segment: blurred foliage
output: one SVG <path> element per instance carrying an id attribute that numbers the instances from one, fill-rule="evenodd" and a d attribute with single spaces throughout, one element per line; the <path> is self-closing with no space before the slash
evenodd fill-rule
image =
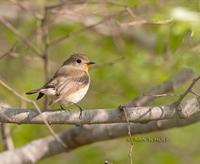
<path id="1" fill-rule="evenodd" d="M 196 0 L 192 1 L 182 0 L 167 1 L 161 0 L 140 1 L 136 0 L 120 0 L 105 4 L 104 8 L 113 12 L 117 12 L 121 10 L 126 6 L 132 8 L 138 17 L 154 23 L 149 23 L 133 26 L 127 29 L 133 33 L 139 29 L 147 33 L 146 40 L 153 36 L 155 39 L 155 46 L 152 48 L 148 48 L 144 45 L 134 40 L 120 35 L 116 37 L 104 36 L 91 30 L 85 30 L 75 34 L 72 33 L 77 31 L 84 27 L 81 23 L 66 20 L 55 24 L 49 28 L 49 38 L 52 40 L 67 34 L 72 34 L 62 42 L 49 48 L 49 74 L 52 75 L 55 71 L 69 55 L 75 52 L 81 52 L 87 54 L 91 60 L 94 60 L 100 66 L 92 68 L 90 72 L 92 81 L 91 87 L 89 92 L 80 105 L 85 108 L 114 108 L 125 103 L 146 91 L 153 86 L 159 84 L 173 76 L 179 70 L 186 67 L 192 68 L 197 75 L 200 70 L 200 43 L 200 1 Z M 142 137 L 150 137 L 163 136 L 167 138 L 167 143 L 134 142 L 133 159 L 134 163 L 146 163 L 150 164 L 161 163 L 165 164 L 170 163 L 191 163 L 195 164 L 200 162 L 199 143 L 198 138 L 200 134 L 199 123 L 191 126 L 143 135 L 138 135 Z M 11 86 L 22 94 L 31 89 L 41 86 L 44 82 L 43 62 L 41 58 L 37 57 L 34 52 L 22 43 L 14 33 L 7 29 L 4 25 L 0 24 L 0 55 L 16 43 L 16 51 L 14 56 L 7 56 L 0 61 L 0 73 L 2 78 Z M 114 164 L 120 164 L 129 163 L 128 153 L 130 145 L 126 137 L 120 139 L 98 143 L 83 147 L 69 153 L 64 153 L 41 161 L 40 164 L 51 163 L 71 163 L 76 164 L 83 163 L 88 164 L 90 163 L 101 164 L 106 160 L 110 161 Z M 36 139 L 50 134 L 44 125 L 10 125 L 15 146 L 20 146 Z M 15 28 L 36 46 L 41 49 L 43 48 L 42 43 L 37 40 L 35 33 L 38 23 L 34 17 L 25 18 L 27 19 L 11 21 Z M 0 85 L 0 101 L 16 107 L 27 107 L 32 108 L 32 106 L 21 101 Z M 188 83 L 177 90 L 174 94 L 160 99 L 151 104 L 166 104 L 175 101 L 179 94 L 185 89 Z M 54 3 L 55 1 L 37 0 L 32 3 L 42 6 L 46 4 Z M 54 125 L 55 132 L 72 127 L 67 125 Z M 123 58 L 111 65 L 104 64 L 119 58 Z M 95 1 L 92 1 L 91 10 L 98 9 L 98 4 L 94 7 Z M 172 18 L 172 21 L 167 23 L 156 23 L 160 21 L 168 20 Z M 10 3 L 1 0 L 0 7 Z M 43 107 L 43 100 L 38 102 Z M 35 95 L 30 98 L 35 99 Z M 85 4 L 90 6 L 89 2 Z M 118 41 L 121 43 L 119 47 Z M 59 107 L 55 105 L 53 108 Z"/>

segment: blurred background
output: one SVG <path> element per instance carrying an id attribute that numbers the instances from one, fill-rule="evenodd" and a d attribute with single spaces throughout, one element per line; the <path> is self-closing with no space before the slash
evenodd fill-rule
<path id="1" fill-rule="evenodd" d="M 189 68 L 193 70 L 195 75 L 199 74 L 200 66 L 200 1 L 196 0 L 191 1 L 185 0 L 145 0 L 141 1 L 137 0 L 105 0 L 101 1 L 89 0 L 62 1 L 50 0 L 37 0 L 33 1 L 19 0 L 0 0 L 0 75 L 3 80 L 21 94 L 25 95 L 25 92 L 31 89 L 40 87 L 70 55 L 76 52 L 80 52 L 85 54 L 93 61 L 97 63 L 90 71 L 92 83 L 89 92 L 80 104 L 84 108 L 88 109 L 101 108 L 116 108 L 121 104 L 125 104 L 135 97 L 140 95 L 152 87 L 162 83 L 174 75 L 183 68 Z M 199 123 L 185 127 L 178 128 L 136 136 L 137 137 L 158 137 L 165 138 L 167 142 L 141 142 L 135 140 L 133 150 L 133 159 L 134 163 L 146 163 L 150 164 L 163 163 L 179 164 L 189 163 L 196 164 L 200 162 L 200 144 L 199 140 L 200 132 Z M 69 153 L 65 153 L 42 160 L 38 164 L 55 163 L 63 164 L 66 163 L 81 164 L 79 163 L 89 164 L 93 163 L 100 164 L 107 160 L 115 164 L 122 164 L 129 163 L 129 156 L 128 156 L 130 144 L 125 136 L 125 138 L 102 142 L 82 147 Z M 14 144 L 17 148 L 35 139 L 50 135 L 48 129 L 43 125 L 9 125 L 11 132 Z M 14 107 L 31 108 L 34 107 L 17 98 L 5 88 L 0 86 L 0 102 Z M 168 104 L 176 100 L 181 93 L 186 89 L 189 84 L 188 82 L 180 87 L 173 93 L 159 99 L 151 103 L 151 105 Z M 72 127 L 68 125 L 52 125 L 53 129 L 58 132 L 64 129 Z M 44 99 L 38 102 L 42 109 L 44 106 Z M 0 141 L 0 147 L 3 152 L 3 145 Z M 34 100 L 37 97 L 33 96 L 28 97 Z M 59 108 L 55 104 L 52 108 Z"/>

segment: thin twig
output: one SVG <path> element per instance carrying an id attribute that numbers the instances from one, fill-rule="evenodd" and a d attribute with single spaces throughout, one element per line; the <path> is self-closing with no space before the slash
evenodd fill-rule
<path id="1" fill-rule="evenodd" d="M 131 129 L 131 125 L 129 120 L 128 117 L 126 110 L 126 106 L 119 106 L 119 109 L 122 110 L 123 110 L 124 114 L 127 124 L 128 132 L 129 139 L 130 145 L 129 152 L 128 156 L 129 154 L 130 164 L 133 164 L 133 159 L 132 155 L 133 153 L 133 149 L 134 143 L 132 139 Z"/>
<path id="2" fill-rule="evenodd" d="M 60 37 L 56 39 L 51 41 L 49 44 L 50 45 L 55 45 L 59 43 L 72 36 L 74 36 L 80 33 L 95 27 L 96 26 L 101 24 L 110 19 L 119 15 L 120 15 L 126 11 L 127 10 L 122 9 L 124 10 L 122 10 L 117 13 L 110 15 L 106 17 L 100 21 L 91 25 L 87 26 L 86 26 L 82 28 L 77 31 L 75 31 Z"/>
<path id="3" fill-rule="evenodd" d="M 119 25 L 122 26 L 126 27 L 129 26 L 133 26 L 147 24 L 153 24 L 158 25 L 167 24 L 173 22 L 173 19 L 171 18 L 169 19 L 157 21 L 150 21 L 142 19 L 143 20 L 137 20 L 130 22 L 126 23 L 122 23 L 118 22 Z"/>
<path id="4" fill-rule="evenodd" d="M 1 60 L 5 57 L 11 55 L 16 49 L 16 42 L 9 50 L 2 55 L 0 56 L 0 60 Z"/>
<path id="5" fill-rule="evenodd" d="M 91 68 L 94 69 L 105 66 L 111 66 L 115 64 L 124 60 L 125 58 L 126 57 L 122 56 L 120 57 L 119 57 L 110 61 L 100 64 L 94 64 L 96 65 Z"/>
<path id="6" fill-rule="evenodd" d="M 48 31 L 48 27 L 47 23 L 48 24 L 47 20 L 48 18 L 47 19 L 48 14 L 48 10 L 54 7 L 57 7 L 57 5 L 53 6 L 45 6 L 43 9 L 43 13 L 41 19 L 39 19 L 40 24 L 39 27 L 39 28 L 41 32 L 41 36 L 42 42 L 44 46 L 43 47 L 42 56 L 44 68 L 44 74 L 45 80 L 44 78 L 45 83 L 49 80 L 48 73 L 48 66 L 49 62 L 48 58 L 49 52 L 49 46 Z M 45 94 L 44 105 L 44 106 L 45 111 L 48 107 L 48 98 Z"/>
<path id="7" fill-rule="evenodd" d="M 148 91 L 143 94 L 142 95 L 135 98 L 126 104 L 126 106 L 130 107 L 146 105 L 147 103 L 159 97 L 153 95 L 160 95 L 165 94 L 169 92 L 173 92 L 177 87 L 185 82 L 186 82 L 192 77 L 193 73 L 194 72 L 190 69 L 182 69 L 182 70 L 178 72 L 175 76 L 161 84 L 161 85 L 156 86 L 152 88 Z"/>
<path id="8" fill-rule="evenodd" d="M 183 94 L 182 93 L 176 102 L 176 105 L 179 106 L 182 101 L 185 97 L 185 95 L 186 97 L 188 93 L 190 93 L 195 84 L 200 80 L 200 76 L 199 76 L 195 78 L 194 78 L 191 84 L 190 85 Z"/>
<path id="9" fill-rule="evenodd" d="M 198 93 L 197 93 L 191 89 L 190 92 L 195 95 L 195 96 L 200 97 L 200 94 Z"/>
<path id="10" fill-rule="evenodd" d="M 6 20 L 4 18 L 0 17 L 0 22 L 11 31 L 24 43 L 36 54 L 39 56 L 41 56 L 41 52 L 27 39 L 10 23 Z"/>

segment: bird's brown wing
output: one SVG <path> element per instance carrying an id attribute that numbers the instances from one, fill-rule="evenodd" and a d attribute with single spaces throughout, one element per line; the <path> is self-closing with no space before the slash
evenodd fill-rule
<path id="1" fill-rule="evenodd" d="M 43 92 L 50 90 L 50 89 L 52 90 L 56 90 L 56 87 L 59 81 L 58 79 L 62 78 L 66 78 L 71 76 L 70 74 L 73 72 L 71 68 L 66 66 L 61 66 L 50 80 L 44 85 L 40 88 L 35 90 L 32 90 L 26 93 L 29 94 L 38 93 L 38 95 L 37 100 L 43 97 L 46 94 Z M 32 92 L 33 91 L 35 92 Z"/>
<path id="2" fill-rule="evenodd" d="M 50 90 L 54 90 L 55 92 L 55 96 L 60 98 L 60 95 L 67 94 L 73 92 L 82 87 L 83 84 L 89 83 L 89 78 L 88 74 L 83 71 L 79 70 L 69 67 L 63 66 L 65 67 L 61 67 L 55 74 L 44 86 L 40 88 L 38 92 L 39 94 L 37 98 L 37 100 L 44 96 L 46 91 Z"/>
<path id="3" fill-rule="evenodd" d="M 55 88 L 56 90 L 56 95 L 55 95 L 53 100 L 52 103 L 55 103 L 73 93 L 81 89 L 87 85 L 88 83 L 89 85 L 90 80 L 89 75 L 84 72 L 80 73 L 78 73 L 80 74 L 74 77 L 70 77 L 63 79 L 65 78 L 58 79 L 58 82 Z"/>

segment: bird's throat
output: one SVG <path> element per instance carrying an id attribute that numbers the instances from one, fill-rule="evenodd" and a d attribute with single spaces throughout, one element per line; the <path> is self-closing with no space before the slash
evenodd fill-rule
<path id="1" fill-rule="evenodd" d="M 88 73 L 88 64 L 84 64 L 83 66 L 83 70 L 87 73 Z"/>

